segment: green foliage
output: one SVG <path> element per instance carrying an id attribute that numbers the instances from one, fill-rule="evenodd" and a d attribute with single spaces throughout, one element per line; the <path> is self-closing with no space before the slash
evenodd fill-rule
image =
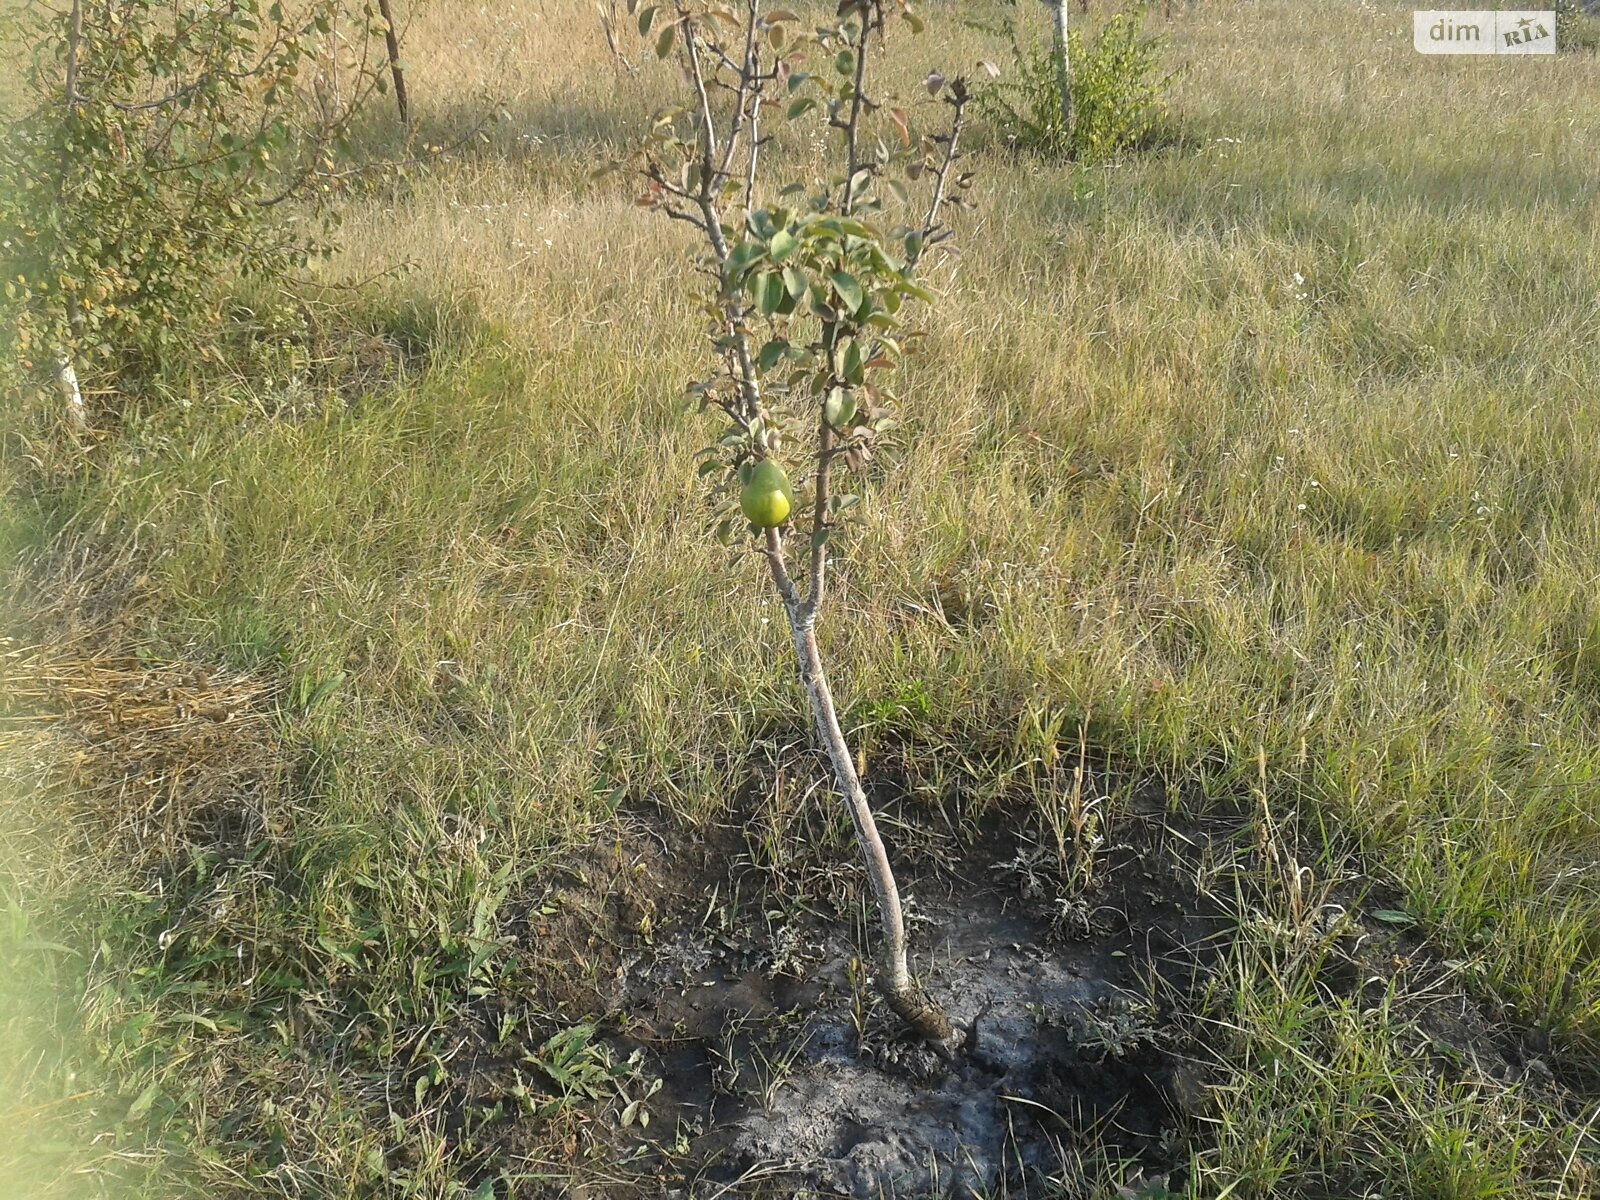
<path id="1" fill-rule="evenodd" d="M 1059 55 L 1055 47 L 1036 47 L 1022 40 L 1012 20 L 997 29 L 1011 42 L 1014 64 L 1012 72 L 980 89 L 974 101 L 978 112 L 992 122 L 1011 143 L 1029 151 L 1081 161 L 1102 161 L 1158 141 L 1166 118 L 1166 95 L 1172 76 L 1160 73 L 1164 39 L 1143 32 L 1146 7 L 1142 1 L 1112 16 L 1087 45 L 1077 29 L 1069 33 L 1071 125 L 1063 121 L 1058 80 Z"/>
<path id="2" fill-rule="evenodd" d="M 702 409 L 718 408 L 730 419 L 718 442 L 702 451 L 701 475 L 714 476 L 724 541 L 738 521 L 732 511 L 742 466 L 782 454 L 795 429 L 816 441 L 811 453 L 819 464 L 809 534 L 814 546 L 826 541 L 830 524 L 858 501 L 854 494 L 828 495 L 825 465 L 837 459 L 857 470 L 870 458 L 874 441 L 889 427 L 887 375 L 905 353 L 898 315 L 906 299 L 932 300 L 910 277 L 926 246 L 944 235 L 936 219 L 941 205 L 959 206 L 970 177 L 949 175 L 968 91 L 965 82 L 930 73 L 914 102 L 881 93 L 866 103 L 864 80 L 870 40 L 885 33 L 887 6 L 871 0 L 846 0 L 834 24 L 809 31 L 786 9 L 752 10 L 748 34 L 729 37 L 724 30 L 741 28 L 725 5 L 703 4 L 652 35 L 658 8 L 639 12 L 639 33 L 656 37 L 657 55 L 672 54 L 687 30 L 686 67 L 747 104 L 768 106 L 781 122 L 840 134 L 834 173 L 824 181 L 787 183 L 775 204 L 755 204 L 760 158 L 754 153 L 735 171 L 730 152 L 718 158 L 716 130 L 704 107 L 667 110 L 658 120 L 643 153 L 647 189 L 639 202 L 700 227 L 709 241 L 708 271 L 720 284 L 705 306 L 721 367 L 688 389 Z M 928 136 L 912 128 L 917 103 L 951 108 L 950 132 Z M 923 23 L 910 4 L 895 10 L 914 33 Z M 914 186 L 929 193 L 914 205 Z M 760 97 L 768 86 L 782 99 Z"/>
<path id="3" fill-rule="evenodd" d="M 321 249 L 325 198 L 334 186 L 331 158 L 360 102 L 379 81 L 363 62 L 328 66 L 344 46 L 365 44 L 371 17 L 344 14 L 341 0 L 310 0 L 297 6 L 241 0 L 225 5 L 187 2 L 172 6 L 149 0 L 85 0 L 69 12 L 26 6 L 7 20 L 7 38 L 33 47 L 21 103 L 28 109 L 0 130 L 0 315 L 14 340 L 4 361 L 24 369 L 64 353 L 113 379 L 147 369 L 175 344 L 199 341 L 219 316 L 223 284 L 239 272 L 274 273 L 297 267 Z"/>
<path id="4" fill-rule="evenodd" d="M 660 1077 L 648 1078 L 642 1072 L 643 1052 L 637 1049 L 624 1061 L 618 1062 L 605 1043 L 598 1039 L 598 1029 L 593 1023 L 583 1023 L 557 1031 L 534 1052 L 525 1052 L 524 1058 L 547 1082 L 542 1089 L 551 1094 L 542 1098 L 520 1080 L 511 1090 L 511 1096 L 525 1113 L 544 1119 L 587 1106 L 612 1105 L 622 1126 L 648 1127 L 653 1117 L 646 1104 L 664 1085 Z"/>
<path id="5" fill-rule="evenodd" d="M 1557 50 L 1594 53 L 1600 50 L 1600 9 L 1591 4 L 1587 8 L 1577 0 L 1559 0 L 1555 3 Z"/>
<path id="6" fill-rule="evenodd" d="M 895 367 L 902 357 L 898 316 L 906 299 L 932 298 L 909 278 L 909 266 L 920 235 L 908 229 L 891 236 L 865 222 L 822 210 L 803 212 L 781 205 L 748 213 L 744 239 L 731 250 L 725 271 L 726 293 L 740 298 L 771 328 L 755 362 L 769 398 L 786 396 L 799 406 L 800 415 L 813 429 L 818 411 L 842 452 L 864 461 L 875 438 L 892 424 L 884 404 L 893 397 L 879 374 Z M 735 448 L 740 453 L 760 453 L 772 448 L 785 417 L 773 405 Z"/>
<path id="7" fill-rule="evenodd" d="M 1076 157 L 1094 160 L 1103 159 L 1146 144 L 1157 131 L 1165 114 L 1165 93 L 1171 77 L 1160 73 L 1161 39 L 1142 33 L 1146 7 L 1141 3 L 1113 16 L 1086 50 L 1075 50 L 1073 57 L 1073 125 L 1070 149 Z"/>

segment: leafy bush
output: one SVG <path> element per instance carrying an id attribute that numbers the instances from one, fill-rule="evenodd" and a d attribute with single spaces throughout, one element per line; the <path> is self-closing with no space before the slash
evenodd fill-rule
<path id="1" fill-rule="evenodd" d="M 1165 39 L 1144 33 L 1145 4 L 1138 3 L 1113 16 L 1086 46 L 1079 31 L 1069 33 L 1071 124 L 1063 121 L 1058 83 L 1059 54 L 1054 47 L 1037 47 L 1019 37 L 1015 22 L 1008 20 L 997 29 L 1011 41 L 1015 69 L 978 92 L 976 110 L 992 122 L 1011 143 L 1026 150 L 1083 161 L 1100 161 L 1159 140 L 1167 114 L 1165 97 L 1172 77 L 1161 73 L 1160 58 Z"/>
<path id="2" fill-rule="evenodd" d="M 297 5 L 247 0 L 169 4 L 148 0 L 77 0 L 65 11 L 27 4 L 13 13 L 2 30 L 8 41 L 33 47 L 18 116 L 0 128 L 0 324 L 10 332 L 2 372 L 63 359 L 112 379 L 155 366 L 177 344 L 193 345 L 221 313 L 222 283 L 238 272 L 274 273 L 295 267 L 319 250 L 334 154 L 356 109 L 379 80 L 363 59 L 371 35 L 370 14 L 342 12 L 342 0 L 309 0 Z"/>
<path id="3" fill-rule="evenodd" d="M 1558 51 L 1600 52 L 1600 5 L 1583 3 L 1578 0 L 1557 0 L 1555 5 Z"/>

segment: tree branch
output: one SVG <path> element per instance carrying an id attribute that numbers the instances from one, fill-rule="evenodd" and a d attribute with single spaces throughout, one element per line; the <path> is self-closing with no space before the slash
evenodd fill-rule
<path id="1" fill-rule="evenodd" d="M 792 622 L 797 620 L 802 608 L 798 591 L 787 569 L 782 535 L 780 529 L 770 529 L 765 532 L 764 544 L 761 552 L 767 559 L 774 584 Z"/>
<path id="2" fill-rule="evenodd" d="M 949 172 L 957 157 L 959 140 L 964 124 L 964 115 L 970 96 L 964 80 L 958 78 L 950 84 L 951 92 L 950 101 L 954 110 L 950 131 L 945 140 L 945 155 L 937 170 L 927 215 L 922 226 L 920 243 L 915 253 L 908 257 L 906 271 L 909 275 L 917 264 L 922 253 L 936 236 L 940 209 L 944 200 Z"/>
<path id="3" fill-rule="evenodd" d="M 747 118 L 746 107 L 750 99 L 750 89 L 756 82 L 757 65 L 753 60 L 757 52 L 755 39 L 759 0 L 747 0 L 747 10 L 744 47 L 742 63 L 737 67 L 738 81 L 720 173 L 724 178 L 730 173 L 738 142 Z"/>
<path id="4" fill-rule="evenodd" d="M 717 141 L 713 117 L 696 42 L 694 25 L 686 10 L 679 7 L 680 20 L 690 75 L 700 104 L 701 176 L 699 193 L 695 198 L 703 216 L 703 227 L 721 273 L 730 257 L 716 201 L 727 173 L 716 166 Z M 760 414 L 761 400 L 759 377 L 751 351 L 742 308 L 731 297 L 723 296 L 723 307 L 738 369 L 735 373 L 746 421 Z"/>
<path id="5" fill-rule="evenodd" d="M 755 186 L 760 146 L 759 125 L 761 97 L 761 89 L 759 85 L 752 100 L 752 107 L 749 120 L 749 132 L 750 146 L 746 177 L 745 206 L 748 211 L 754 207 Z"/>
<path id="6" fill-rule="evenodd" d="M 870 14 L 866 3 L 860 6 L 861 34 L 857 48 L 850 115 L 845 126 L 847 157 L 847 170 L 841 207 L 841 213 L 846 216 L 851 215 L 855 201 L 854 188 L 855 177 L 859 169 L 858 150 L 859 120 L 864 100 L 864 81 L 869 32 L 871 28 Z"/>
<path id="7" fill-rule="evenodd" d="M 824 602 L 826 592 L 828 517 L 831 489 L 831 472 L 834 455 L 834 432 L 827 422 L 824 408 L 819 414 L 819 448 L 813 512 L 813 525 L 808 592 L 801 614 L 808 619 L 814 619 Z"/>
<path id="8" fill-rule="evenodd" d="M 698 97 L 705 155 L 704 159 L 705 173 L 702 184 L 703 189 L 710 176 L 712 165 L 717 153 L 717 144 L 714 120 L 697 49 L 695 27 L 686 10 L 679 8 L 680 24 L 692 78 Z"/>

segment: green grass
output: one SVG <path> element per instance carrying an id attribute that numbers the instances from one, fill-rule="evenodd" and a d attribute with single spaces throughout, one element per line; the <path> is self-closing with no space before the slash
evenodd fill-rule
<path id="1" fill-rule="evenodd" d="M 1600 193 L 1596 61 L 1425 60 L 1409 49 L 1409 8 L 1210 1 L 1171 23 L 1178 147 L 1089 171 L 979 150 L 978 209 L 958 222 L 960 255 L 935 268 L 927 350 L 902 379 L 907 436 L 877 474 L 824 630 L 836 685 L 868 764 L 893 764 L 914 803 L 982 806 L 1048 792 L 1038 763 L 1077 743 L 1224 807 L 1254 794 L 1310 844 L 1391 884 L 1468 991 L 1552 1045 L 1572 1110 L 1524 1087 L 1439 1081 L 1413 1046 L 1402 1011 L 1329 996 L 1276 956 L 1291 935 L 1249 919 L 1218 1016 L 1239 1043 L 1196 1184 L 1199 1195 L 1318 1196 L 1388 1178 L 1393 1196 L 1580 1196 L 1595 1185 L 1593 1127 L 1600 1098 L 1600 410 Z M 42 1106 L 58 1156 L 21 1137 L 0 1156 L 41 1173 L 21 1194 L 461 1195 L 474 1167 L 425 1095 L 396 1103 L 485 994 L 526 1007 L 539 964 L 500 927 L 496 898 L 532 889 L 551 854 L 602 833 L 619 807 L 649 802 L 689 823 L 723 811 L 765 753 L 803 728 L 780 612 L 755 559 L 716 546 L 691 480 L 705 430 L 675 406 L 704 355 L 681 232 L 587 175 L 594 154 L 622 150 L 673 85 L 658 67 L 613 80 L 587 6 L 552 0 L 494 15 L 442 3 L 417 14 L 413 102 L 444 131 L 473 117 L 462 97 L 487 85 L 511 112 L 489 147 L 348 204 L 338 279 L 410 259 L 415 268 L 341 318 L 428 352 L 358 403 L 326 403 L 304 362 L 135 404 L 82 456 L 49 430 L 44 397 L 12 408 L 0 531 L 21 645 L 85 634 L 107 654 L 209 664 L 272 685 L 255 774 L 228 773 L 160 830 L 84 784 L 73 737 L 41 717 L 72 705 L 21 686 L 10 704 L 3 838 L 15 1067 L 0 1114 Z M 907 77 L 996 50 L 934 11 L 931 38 L 900 66 Z M 232 805 L 258 823 L 243 858 L 216 826 Z"/>

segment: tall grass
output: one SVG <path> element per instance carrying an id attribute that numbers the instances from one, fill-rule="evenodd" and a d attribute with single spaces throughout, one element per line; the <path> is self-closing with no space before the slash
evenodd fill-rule
<path id="1" fill-rule="evenodd" d="M 1579 1108 L 1592 1113 L 1600 1070 L 1600 727 L 1600 413 L 1600 197 L 1596 60 L 1428 59 L 1411 52 L 1409 8 L 1208 0 L 1170 24 L 1180 145 L 1116 166 L 1071 170 L 981 151 L 979 205 L 932 279 L 944 295 L 902 388 L 910 436 L 891 469 L 874 472 L 828 633 L 838 691 L 872 766 L 891 757 L 912 802 L 1008 803 L 1051 728 L 1223 806 L 1257 788 L 1299 831 L 1388 882 L 1474 995 L 1551 1042 Z M 691 479 L 703 431 L 675 408 L 701 346 L 681 234 L 588 171 L 628 146 L 672 88 L 664 67 L 617 72 L 588 5 L 420 6 L 407 36 L 407 76 L 426 141 L 442 144 L 477 120 L 483 92 L 505 105 L 488 145 L 349 201 L 333 282 L 408 263 L 362 318 L 366 337 L 414 350 L 388 386 L 354 400 L 317 394 L 290 354 L 283 371 L 138 409 L 80 460 L 50 450 L 41 411 L 15 411 L 1 532 L 23 644 L 90 622 L 107 653 L 206 663 L 272 683 L 272 732 L 290 769 L 252 784 L 263 848 L 242 857 L 189 827 L 178 849 L 142 841 L 127 812 L 87 801 L 68 739 L 38 736 L 36 712 L 72 709 L 57 691 L 15 701 L 4 829 L 16 962 L 36 935 L 70 947 L 47 981 L 62 1007 L 24 1030 L 68 1049 L 17 1058 L 28 1106 L 59 1100 L 83 1182 L 120 1177 L 166 1196 L 178 1171 L 212 1193 L 357 1195 L 381 1179 L 438 1196 L 470 1177 L 426 1104 L 390 1117 L 376 1078 L 445 1055 L 474 986 L 514 997 L 533 966 L 501 936 L 491 897 L 534 881 L 550 853 L 604 831 L 619 806 L 655 804 L 688 824 L 723 811 L 772 740 L 799 737 L 801 707 L 757 562 L 715 545 Z M 1413 1164 L 1407 1195 L 1580 1195 L 1583 1157 L 1563 1177 L 1484 1134 L 1562 1124 L 1537 1095 L 1435 1094 L 1384 1017 L 1293 990 L 1258 960 L 1230 1001 L 1249 1047 L 1295 1033 L 1271 1086 L 1240 1075 L 1203 1178 L 1249 1180 L 1239 1195 L 1289 1195 L 1321 1178 L 1263 1166 L 1263 1153 L 1382 1154 Z M 934 32 L 893 65 L 906 82 L 995 53 L 983 36 L 932 13 Z M 1315 1107 L 1314 1135 L 1263 1143 L 1291 1102 Z M 400 1142 L 406 1165 L 370 1166 Z M 1384 1077 L 1358 1104 L 1351 1080 Z M 44 669 L 19 655 L 14 683 Z M 93 1081 L 62 1084 L 64 1059 Z"/>

